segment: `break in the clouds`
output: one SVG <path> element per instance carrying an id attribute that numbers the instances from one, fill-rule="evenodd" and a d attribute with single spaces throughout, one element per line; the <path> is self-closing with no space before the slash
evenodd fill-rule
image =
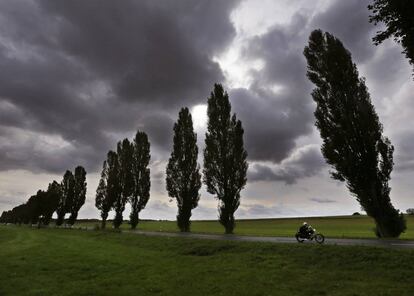
<path id="1" fill-rule="evenodd" d="M 192 109 L 201 152 L 205 130 L 205 103 L 215 82 L 223 83 L 228 91 L 234 112 L 243 123 L 250 165 L 246 190 L 242 192 L 242 204 L 238 212 L 242 218 L 320 214 L 341 214 L 360 210 L 357 202 L 338 208 L 337 203 L 351 200 L 343 185 L 329 180 L 327 167 L 320 152 L 320 139 L 314 127 L 314 106 L 310 94 L 313 87 L 306 78 L 306 62 L 302 53 L 310 32 L 317 28 L 331 32 L 343 41 L 366 80 L 385 132 L 395 145 L 395 177 L 392 184 L 399 196 L 391 196 L 398 206 L 409 207 L 410 193 L 405 185 L 414 170 L 414 133 L 408 124 L 414 115 L 414 84 L 410 78 L 410 69 L 398 45 L 390 40 L 377 47 L 370 41 L 378 29 L 368 22 L 368 0 L 263 1 L 251 0 L 229 1 L 201 1 L 179 0 L 172 1 L 46 0 L 4 0 L 0 4 L 0 211 L 19 203 L 65 171 L 81 163 L 88 171 L 88 200 L 80 216 L 88 217 L 95 216 L 93 198 L 101 165 L 108 150 L 115 148 L 116 142 L 124 137 L 132 137 L 137 129 L 147 131 L 151 142 L 152 196 L 143 218 L 174 218 L 174 202 L 169 204 L 164 181 L 165 166 L 171 147 L 172 129 L 180 107 L 186 106 Z M 203 189 L 199 207 L 194 212 L 195 218 L 216 218 L 216 200 Z"/>

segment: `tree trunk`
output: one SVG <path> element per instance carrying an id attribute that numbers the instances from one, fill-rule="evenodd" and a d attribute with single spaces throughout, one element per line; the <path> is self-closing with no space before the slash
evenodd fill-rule
<path id="1" fill-rule="evenodd" d="M 58 213 L 58 218 L 57 216 L 56 224 L 57 226 L 61 226 L 63 224 L 64 220 L 64 218 L 65 214 L 62 214 L 64 215 Z"/>
<path id="2" fill-rule="evenodd" d="M 137 210 L 133 210 L 133 212 L 131 212 L 130 219 L 131 229 L 134 230 L 136 229 L 138 224 L 139 224 L 139 212 L 138 214 Z"/>

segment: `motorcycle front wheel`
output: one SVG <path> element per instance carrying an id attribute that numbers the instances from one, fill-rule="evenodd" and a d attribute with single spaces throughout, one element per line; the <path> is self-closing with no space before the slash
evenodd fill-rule
<path id="1" fill-rule="evenodd" d="M 315 241 L 320 244 L 321 244 L 323 243 L 325 239 L 323 235 L 321 234 L 316 234 L 315 237 Z"/>

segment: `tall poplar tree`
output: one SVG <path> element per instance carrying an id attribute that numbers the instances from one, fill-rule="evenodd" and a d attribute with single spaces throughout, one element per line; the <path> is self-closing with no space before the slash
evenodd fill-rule
<path id="1" fill-rule="evenodd" d="M 368 215 L 374 218 L 376 225 L 376 234 L 380 237 L 397 237 L 406 229 L 404 217 L 391 205 L 389 181 L 393 165 L 393 153 L 394 149 L 389 139 L 382 135 L 383 129 L 369 95 L 364 78 L 360 78 L 356 65 L 352 61 L 350 52 L 346 50 L 340 40 L 331 35 L 320 30 L 314 30 L 309 37 L 309 45 L 303 50 L 308 63 L 307 77 L 317 86 L 312 92 L 312 96 L 317 105 L 315 113 L 317 127 L 323 140 L 322 153 L 327 161 L 335 170 L 332 174 L 332 178 L 345 182 L 350 192 L 354 195 Z"/>
<path id="2" fill-rule="evenodd" d="M 26 204 L 27 208 L 27 215 L 26 219 L 27 223 L 33 224 L 37 224 L 40 220 L 42 213 L 40 198 L 39 190 L 36 195 L 32 195 L 28 200 Z"/>
<path id="3" fill-rule="evenodd" d="M 108 172 L 107 185 L 107 194 L 109 200 L 113 201 L 112 207 L 115 211 L 115 217 L 113 221 L 114 228 L 119 228 L 122 222 L 122 213 L 124 210 L 125 204 L 122 200 L 122 195 L 120 183 L 120 170 L 118 157 L 117 153 L 113 151 L 109 151 L 107 157 Z"/>
<path id="4" fill-rule="evenodd" d="M 70 210 L 70 214 L 71 214 L 68 220 L 68 225 L 73 225 L 77 219 L 78 213 L 81 208 L 85 202 L 86 196 L 87 187 L 86 178 L 86 171 L 82 166 L 78 166 L 75 168 L 74 179 L 73 197 L 73 201 L 71 204 Z"/>
<path id="5" fill-rule="evenodd" d="M 132 194 L 129 199 L 131 206 L 130 220 L 131 228 L 135 229 L 139 221 L 139 212 L 144 209 L 149 199 L 150 195 L 150 188 L 151 184 L 150 179 L 150 170 L 148 166 L 150 159 L 150 145 L 147 134 L 141 131 L 137 131 L 134 139 L 133 146 L 133 159 L 132 163 L 133 187 Z"/>
<path id="6" fill-rule="evenodd" d="M 182 108 L 179 114 L 178 120 L 174 127 L 173 149 L 166 170 L 166 186 L 169 196 L 176 199 L 178 208 L 177 221 L 177 225 L 182 232 L 190 232 L 190 219 L 192 209 L 196 208 L 200 197 L 199 192 L 201 185 L 201 180 L 200 169 L 197 160 L 198 155 L 197 136 L 193 128 L 192 118 L 188 108 Z"/>
<path id="7" fill-rule="evenodd" d="M 48 226 L 52 218 L 54 212 L 56 211 L 62 196 L 61 184 L 55 181 L 54 180 L 53 182 L 49 184 L 48 188 L 44 195 L 44 198 L 42 202 L 43 206 L 43 224 Z"/>
<path id="8" fill-rule="evenodd" d="M 104 161 L 100 180 L 96 192 L 95 204 L 96 208 L 100 210 L 101 218 L 102 218 L 101 227 L 103 229 L 105 229 L 106 225 L 106 221 L 108 216 L 108 214 L 111 209 L 114 202 L 112 202 L 114 201 L 109 199 L 107 188 L 108 174 L 108 170 L 107 161 Z"/>
<path id="9" fill-rule="evenodd" d="M 237 119 L 235 114 L 231 115 L 231 107 L 228 95 L 220 84 L 214 84 L 214 90 L 208 100 L 208 120 L 207 131 L 205 140 L 203 180 L 207 187 L 207 191 L 215 196 L 219 201 L 219 221 L 225 228 L 225 233 L 232 233 L 235 226 L 235 221 L 234 214 L 240 204 L 240 193 L 247 181 L 246 175 L 248 167 L 247 158 L 247 153 L 244 148 L 243 137 L 244 132 L 241 121 Z"/>
<path id="10" fill-rule="evenodd" d="M 121 224 L 123 219 L 122 214 L 124 208 L 127 201 L 128 201 L 132 194 L 134 186 L 133 165 L 133 158 L 134 148 L 132 144 L 126 137 L 124 140 L 119 142 L 117 146 L 117 150 L 119 165 L 119 182 L 121 193 L 120 199 L 118 203 L 118 211 L 116 211 L 116 217 L 117 223 Z"/>
<path id="11" fill-rule="evenodd" d="M 63 224 L 66 213 L 70 213 L 74 197 L 74 192 L 75 180 L 72 172 L 68 170 L 64 173 L 63 179 L 61 185 L 61 194 L 62 192 L 61 198 L 58 205 L 57 212 L 57 218 L 56 225 L 60 226 L 61 225 Z"/>

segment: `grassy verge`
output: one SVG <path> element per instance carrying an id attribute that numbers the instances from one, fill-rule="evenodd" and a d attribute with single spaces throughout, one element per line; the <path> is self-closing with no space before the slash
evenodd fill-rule
<path id="1" fill-rule="evenodd" d="M 350 247 L 307 245 L 281 245 L 265 243 L 255 243 L 201 240 L 143 236 L 125 233 L 55 229 L 30 229 L 26 227 L 0 226 L 0 295 L 190 295 L 194 296 L 201 295 L 411 295 L 414 287 L 414 251 L 363 247 Z"/>
<path id="2" fill-rule="evenodd" d="M 375 238 L 374 230 L 374 223 L 371 217 L 363 216 L 341 216 L 339 217 L 323 217 L 301 218 L 271 219 L 245 220 L 238 220 L 236 225 L 235 234 L 241 235 L 262 236 L 293 236 L 296 232 L 298 228 L 305 220 L 326 236 L 338 238 Z M 173 232 L 178 231 L 175 221 L 142 221 L 138 226 L 139 230 Z M 216 221 L 192 221 L 192 232 L 201 233 L 209 233 L 220 234 L 224 232 L 223 227 Z M 400 239 L 414 239 L 414 216 L 406 216 L 407 224 L 407 231 L 401 235 Z M 91 227 L 98 223 L 84 223 L 76 224 L 79 226 L 87 226 Z M 123 224 L 121 228 L 125 229 L 129 228 L 129 224 Z M 107 226 L 111 227 L 110 222 Z"/>

